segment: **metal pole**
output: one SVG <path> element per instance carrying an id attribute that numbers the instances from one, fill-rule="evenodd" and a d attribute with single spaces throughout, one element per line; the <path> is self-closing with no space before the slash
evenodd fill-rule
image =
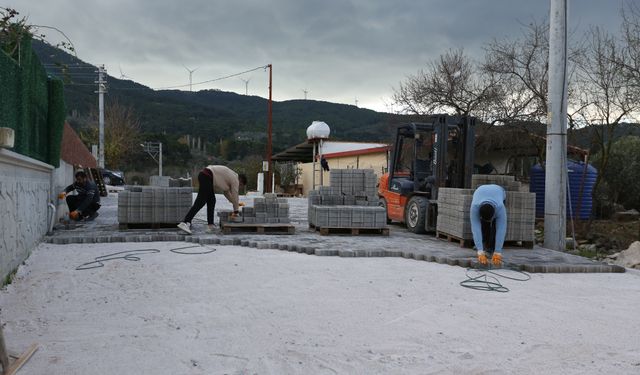
<path id="1" fill-rule="evenodd" d="M 268 170 L 266 176 L 265 183 L 267 192 L 272 192 L 271 188 L 272 184 L 272 176 L 273 178 L 272 169 L 272 64 L 266 65 L 269 69 L 269 88 L 268 111 L 268 128 L 267 153 L 266 158 L 267 156 Z"/>
<path id="2" fill-rule="evenodd" d="M 324 140 L 320 139 L 319 144 L 319 151 L 320 171 L 320 186 L 324 186 L 323 180 L 324 170 L 322 165 L 323 151 L 323 141 Z"/>
<path id="3" fill-rule="evenodd" d="M 163 174 L 163 169 L 162 171 L 163 163 L 163 148 L 161 141 L 159 144 L 159 176 L 162 176 Z"/>
<path id="4" fill-rule="evenodd" d="M 549 93 L 547 135 L 545 191 L 544 247 L 564 252 L 566 244 L 566 204 L 567 168 L 566 164 L 567 116 L 567 0 L 551 0 L 550 13 L 549 56 L 549 76 L 548 89 Z"/>
<path id="5" fill-rule="evenodd" d="M 312 190 L 315 190 L 316 184 L 315 186 L 316 176 L 316 150 L 317 144 L 314 140 L 312 145 L 313 147 L 312 170 Z"/>
<path id="6" fill-rule="evenodd" d="M 98 84 L 99 104 L 99 142 L 98 165 L 101 169 L 105 167 L 104 148 L 105 147 L 104 142 L 104 95 L 106 88 L 103 74 L 107 72 L 106 71 L 103 65 L 98 66 L 98 80 L 96 83 Z"/>

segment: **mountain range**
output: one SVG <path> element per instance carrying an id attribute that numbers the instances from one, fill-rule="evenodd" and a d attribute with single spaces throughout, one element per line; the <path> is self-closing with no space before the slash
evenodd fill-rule
<path id="1" fill-rule="evenodd" d="M 190 135 L 214 143 L 226 139 L 235 140 L 242 139 L 253 143 L 257 146 L 266 144 L 268 99 L 217 90 L 186 91 L 174 90 L 155 90 L 123 77 L 107 76 L 107 91 L 104 102 L 116 101 L 121 105 L 131 107 L 140 121 L 141 130 L 145 132 L 171 134 L 179 136 Z M 313 100 L 287 100 L 273 103 L 273 153 L 304 141 L 306 137 L 306 128 L 314 121 L 324 121 L 330 126 L 332 139 L 339 140 L 380 142 L 393 140 L 394 125 L 409 120 L 408 116 L 384 113 L 349 105 Z M 34 39 L 33 48 L 49 74 L 62 79 L 65 83 L 65 98 L 68 114 L 75 117 L 85 117 L 97 111 L 98 96 L 96 92 L 97 67 L 81 60 L 65 51 Z"/>

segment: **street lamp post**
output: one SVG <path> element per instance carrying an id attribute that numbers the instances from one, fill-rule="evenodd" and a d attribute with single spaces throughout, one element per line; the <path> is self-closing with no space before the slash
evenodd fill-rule
<path id="1" fill-rule="evenodd" d="M 162 176 L 162 166 L 163 162 L 162 155 L 162 142 L 145 142 L 144 144 L 140 144 L 141 147 L 143 147 L 144 151 L 148 153 L 154 160 L 158 162 L 159 166 L 159 176 Z"/>

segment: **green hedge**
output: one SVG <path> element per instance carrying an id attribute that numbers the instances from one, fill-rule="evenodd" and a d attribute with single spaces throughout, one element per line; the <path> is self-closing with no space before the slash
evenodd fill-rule
<path id="1" fill-rule="evenodd" d="M 59 80 L 48 77 L 44 68 L 31 48 L 31 39 L 23 39 L 19 53 L 13 58 L 0 50 L 0 126 L 11 128 L 15 130 L 15 142 L 14 151 L 55 166 L 59 166 L 62 133 L 65 119 L 65 109 L 63 89 L 63 83 Z"/>

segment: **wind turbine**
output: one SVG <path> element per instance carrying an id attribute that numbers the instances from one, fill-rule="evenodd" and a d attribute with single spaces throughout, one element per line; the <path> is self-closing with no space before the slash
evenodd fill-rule
<path id="1" fill-rule="evenodd" d="M 183 66 L 189 73 L 189 83 L 190 91 L 192 91 L 192 76 L 193 72 L 194 72 L 199 68 L 191 69 L 190 69 L 183 64 Z"/>
<path id="2" fill-rule="evenodd" d="M 121 74 L 120 78 L 121 80 L 125 79 L 129 79 L 129 77 L 125 75 L 122 69 L 120 63 L 119 65 L 119 69 Z"/>
<path id="3" fill-rule="evenodd" d="M 252 78 L 250 78 L 246 80 L 242 78 L 240 78 L 245 84 L 245 95 L 248 95 L 248 84 L 251 79 Z"/>

